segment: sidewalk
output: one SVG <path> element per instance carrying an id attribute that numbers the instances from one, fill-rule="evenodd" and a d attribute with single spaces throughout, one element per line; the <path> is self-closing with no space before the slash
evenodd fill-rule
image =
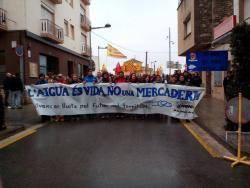
<path id="1" fill-rule="evenodd" d="M 0 132 L 0 140 L 12 135 L 16 133 L 26 129 L 30 127 L 40 123 L 40 117 L 38 116 L 36 111 L 33 105 L 31 104 L 23 106 L 23 109 L 7 109 L 7 107 L 5 113 L 6 117 L 6 121 L 7 129 L 3 131 Z"/>
<path id="2" fill-rule="evenodd" d="M 228 138 L 227 143 L 225 136 L 226 132 L 224 127 L 226 124 L 225 118 L 224 107 L 225 106 L 224 101 L 222 101 L 212 98 L 204 98 L 200 103 L 197 108 L 197 113 L 199 117 L 194 121 L 199 125 L 216 139 L 223 144 L 233 150 L 236 151 L 237 147 L 237 135 L 236 133 L 230 134 L 228 134 Z M 242 151 L 248 153 L 246 154 L 250 154 L 250 135 L 244 135 L 243 133 L 242 138 Z"/>

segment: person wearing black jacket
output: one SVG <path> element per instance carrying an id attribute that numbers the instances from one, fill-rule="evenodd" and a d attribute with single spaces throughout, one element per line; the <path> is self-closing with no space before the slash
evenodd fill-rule
<path id="1" fill-rule="evenodd" d="M 6 76 L 4 80 L 3 81 L 3 86 L 5 98 L 4 99 L 4 104 L 7 108 L 9 105 L 9 95 L 10 91 L 11 79 L 12 75 L 10 73 L 6 73 Z"/>
<path id="2" fill-rule="evenodd" d="M 0 131 L 5 130 L 6 129 L 5 120 L 5 111 L 3 99 L 2 93 L 0 91 Z"/>
<path id="3" fill-rule="evenodd" d="M 21 109 L 22 107 L 21 101 L 22 95 L 24 88 L 21 78 L 20 78 L 18 73 L 17 73 L 13 76 L 12 77 L 10 83 L 10 95 L 11 101 L 10 99 L 11 104 L 11 108 L 13 109 L 18 108 L 16 109 Z"/>
<path id="4" fill-rule="evenodd" d="M 199 73 L 195 72 L 197 73 L 194 73 L 194 75 L 191 80 L 191 85 L 197 87 L 201 87 L 202 81 L 201 77 L 200 77 Z"/>

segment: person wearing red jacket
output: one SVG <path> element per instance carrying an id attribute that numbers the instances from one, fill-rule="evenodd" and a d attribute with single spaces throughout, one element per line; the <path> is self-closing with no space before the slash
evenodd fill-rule
<path id="1" fill-rule="evenodd" d="M 126 78 L 124 77 L 124 73 L 122 72 L 120 72 L 118 77 L 115 79 L 115 83 L 126 83 Z"/>

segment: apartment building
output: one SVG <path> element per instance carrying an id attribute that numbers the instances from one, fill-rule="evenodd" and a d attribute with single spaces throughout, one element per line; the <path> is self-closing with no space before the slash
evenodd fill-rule
<path id="1" fill-rule="evenodd" d="M 186 56 L 187 51 L 195 51 L 218 50 L 227 50 L 229 54 L 229 63 L 232 59 L 230 52 L 230 37 L 231 31 L 236 24 L 236 17 L 234 14 L 234 0 L 182 0 L 179 1 L 178 14 L 178 22 L 179 36 L 178 40 L 179 46 L 179 56 Z M 222 100 L 224 100 L 223 80 L 226 73 L 219 71 L 214 72 L 202 72 L 202 77 L 203 85 L 206 89 L 206 95 Z"/>
<path id="2" fill-rule="evenodd" d="M 68 76 L 75 74 L 82 75 L 88 68 L 93 66 L 90 56 L 90 31 L 91 27 L 89 19 L 89 10 L 90 0 L 0 0 L 0 72 L 1 80 L 6 72 L 14 73 L 19 72 L 26 84 L 34 83 L 37 79 L 40 73 L 46 74 L 50 72 L 57 74 L 61 73 Z"/>

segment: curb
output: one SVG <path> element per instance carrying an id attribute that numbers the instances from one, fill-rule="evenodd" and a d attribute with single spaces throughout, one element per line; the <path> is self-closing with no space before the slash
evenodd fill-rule
<path id="1" fill-rule="evenodd" d="M 27 129 L 16 134 L 4 139 L 0 141 L 0 150 L 20 140 L 38 131 L 36 130 L 46 125 L 45 123 L 43 124 L 41 124 L 35 125 Z"/>
<path id="2" fill-rule="evenodd" d="M 224 158 L 224 156 L 234 157 L 234 154 L 230 151 L 223 145 L 221 144 L 213 137 L 207 132 L 203 129 L 197 124 L 193 121 L 189 122 L 191 123 L 184 122 L 186 121 L 181 121 L 182 124 L 194 137 L 212 157 L 217 158 Z"/>

